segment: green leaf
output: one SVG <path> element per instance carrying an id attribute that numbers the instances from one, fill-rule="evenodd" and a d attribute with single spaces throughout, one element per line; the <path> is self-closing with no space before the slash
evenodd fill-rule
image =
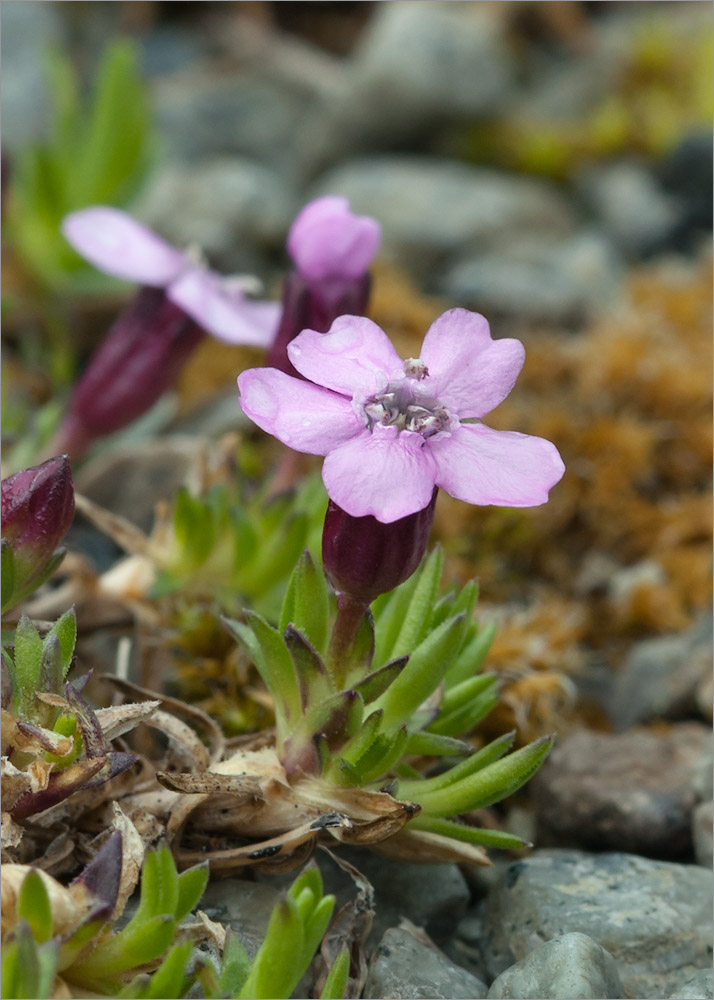
<path id="1" fill-rule="evenodd" d="M 274 906 L 265 938 L 254 958 L 248 977 L 238 995 L 243 1000 L 272 1000 L 289 997 L 304 971 L 300 968 L 304 939 L 304 931 L 292 899 L 287 898 Z"/>
<path id="2" fill-rule="evenodd" d="M 443 788 L 429 792 L 421 792 L 414 798 L 423 806 L 424 812 L 432 816 L 443 817 L 456 815 L 496 803 L 517 791 L 538 769 L 549 753 L 553 743 L 554 736 L 545 736 L 462 780 Z"/>
<path id="3" fill-rule="evenodd" d="M 499 677 L 494 674 L 481 674 L 463 681 L 445 691 L 442 697 L 439 710 L 446 715 L 463 706 L 469 705 L 480 695 L 485 691 L 499 684 Z"/>
<path id="4" fill-rule="evenodd" d="M 284 729 L 286 721 L 296 722 L 301 717 L 301 704 L 297 678 L 293 662 L 282 637 L 268 622 L 255 612 L 246 612 L 247 625 L 226 618 L 222 619 L 251 657 L 266 686 L 275 700 L 277 720 Z"/>
<path id="5" fill-rule="evenodd" d="M 364 721 L 360 729 L 347 743 L 343 749 L 342 756 L 348 763 L 355 764 L 373 744 L 381 728 L 383 717 L 383 713 L 380 709 L 371 713 Z"/>
<path id="6" fill-rule="evenodd" d="M 304 634 L 320 654 L 324 655 L 326 651 L 330 616 L 329 594 L 324 573 L 309 551 L 305 550 L 298 561 L 289 583 L 279 627 L 283 633 L 289 623 Z"/>
<path id="7" fill-rule="evenodd" d="M 465 824 L 438 818 L 422 813 L 409 822 L 410 828 L 423 830 L 464 842 L 489 848 L 506 850 L 517 849 L 532 846 L 519 837 L 503 831 L 469 826 Z"/>
<path id="8" fill-rule="evenodd" d="M 283 580 L 297 559 L 304 547 L 310 520 L 306 514 L 297 513 L 284 523 L 280 523 L 275 530 L 262 538 L 255 558 L 240 575 L 240 585 L 244 593 L 253 599 L 265 593 L 279 581 Z"/>
<path id="9" fill-rule="evenodd" d="M 390 727 L 409 719 L 411 715 L 434 690 L 440 682 L 454 656 L 459 651 L 467 623 L 463 613 L 449 619 L 428 635 L 410 655 L 408 663 L 377 704 L 384 709 L 385 727 Z"/>
<path id="10" fill-rule="evenodd" d="M 39 872 L 33 868 L 26 876 L 19 891 L 17 902 L 17 918 L 26 920 L 36 942 L 41 943 L 48 940 L 52 935 L 53 924 L 51 908 L 49 897 Z"/>
<path id="11" fill-rule="evenodd" d="M 321 766 L 329 766 L 330 756 L 341 749 L 350 737 L 356 733 L 362 721 L 364 708 L 362 700 L 355 690 L 346 690 L 331 696 L 309 707 L 284 743 L 281 758 L 289 773 L 294 768 L 301 768 L 307 772 L 310 766 L 310 758 L 314 757 L 315 744 L 318 736 L 328 752 L 319 762 Z"/>
<path id="12" fill-rule="evenodd" d="M 290 624 L 285 629 L 284 635 L 285 643 L 293 663 L 299 686 L 302 707 L 305 711 L 310 705 L 322 700 L 335 693 L 334 685 L 321 656 L 304 635 Z"/>
<path id="13" fill-rule="evenodd" d="M 63 671 L 62 652 L 58 636 L 51 631 L 46 637 L 43 644 L 40 668 L 40 674 L 38 680 L 38 691 L 58 694 L 62 691 Z M 57 710 L 48 706 L 37 706 L 36 715 L 41 716 L 43 723 L 50 724 L 57 715 Z"/>
<path id="14" fill-rule="evenodd" d="M 512 747 L 516 730 L 505 734 L 488 744 L 472 755 L 466 760 L 433 777 L 400 782 L 397 794 L 403 797 L 410 798 L 421 794 L 445 788 L 489 765 L 504 756 Z"/>
<path id="15" fill-rule="evenodd" d="M 460 740 L 423 731 L 417 731 L 410 734 L 404 753 L 408 755 L 451 756 L 464 756 L 471 754 L 471 747 L 466 743 Z"/>
<path id="16" fill-rule="evenodd" d="M 472 701 L 457 707 L 450 713 L 441 713 L 428 727 L 430 732 L 456 737 L 465 735 L 472 730 L 481 720 L 487 716 L 498 703 L 498 693 L 496 687 L 496 681 L 493 681 L 488 689 Z"/>
<path id="17" fill-rule="evenodd" d="M 445 683 L 447 688 L 456 685 L 478 673 L 486 657 L 491 646 L 497 630 L 495 623 L 491 623 L 478 629 L 475 636 L 471 639 L 455 660 L 445 676 Z"/>
<path id="18" fill-rule="evenodd" d="M 408 657 L 405 656 L 390 662 L 377 670 L 370 673 L 353 686 L 362 696 L 364 701 L 367 705 L 381 696 L 393 681 L 397 678 L 408 661 Z"/>
<path id="19" fill-rule="evenodd" d="M 418 574 L 418 581 L 410 600 L 408 608 L 391 651 L 392 658 L 410 654 L 426 635 L 438 589 L 444 561 L 443 550 L 437 546 L 423 564 Z"/>
<path id="20" fill-rule="evenodd" d="M 57 972 L 58 940 L 47 941 L 38 946 L 27 923 L 23 920 L 19 922 L 14 937 L 10 936 L 3 942 L 0 996 L 5 1000 L 44 1000 L 52 996 L 52 989 Z"/>
<path id="21" fill-rule="evenodd" d="M 132 185 L 138 170 L 145 167 L 146 141 L 148 130 L 147 98 L 138 72 L 136 47 L 126 39 L 113 42 L 106 50 L 101 63 L 81 158 L 75 166 L 73 200 L 88 203 L 105 204 L 123 200 L 132 193 Z"/>
<path id="22" fill-rule="evenodd" d="M 175 919 L 178 923 L 193 910 L 203 895 L 209 877 L 208 862 L 191 868 L 178 875 L 178 897 L 174 912 Z"/>
<path id="23" fill-rule="evenodd" d="M 13 593 L 15 582 L 15 565 L 13 552 L 7 539 L 2 539 L 0 543 L 0 592 L 2 595 L 2 611 L 3 613 L 13 605 Z"/>
<path id="24" fill-rule="evenodd" d="M 417 586 L 419 576 L 418 571 L 390 593 L 379 598 L 372 604 L 375 624 L 375 645 L 374 662 L 381 664 L 394 658 L 393 650 L 403 622 L 407 613 L 412 594 Z"/>
<path id="25" fill-rule="evenodd" d="M 16 628 L 15 637 L 15 669 L 18 685 L 16 696 L 19 700 L 20 711 L 26 715 L 31 713 L 40 673 L 42 654 L 42 641 L 37 629 L 27 616 L 23 613 Z"/>
<path id="26" fill-rule="evenodd" d="M 251 960 L 245 948 L 236 934 L 229 928 L 226 937 L 219 980 L 220 995 L 237 996 L 244 985 L 250 970 Z"/>
<path id="27" fill-rule="evenodd" d="M 130 989 L 119 993 L 119 997 L 139 997 L 143 1000 L 163 1000 L 163 998 L 178 998 L 183 997 L 190 983 L 190 978 L 187 969 L 193 948 L 192 941 L 186 941 L 175 945 L 171 948 L 159 967 L 151 975 L 148 982 L 139 991 L 135 992 Z"/>
<path id="28" fill-rule="evenodd" d="M 350 951 L 345 945 L 337 955 L 330 969 L 320 996 L 320 1000 L 340 1000 L 344 997 L 348 981 L 350 965 Z"/>
<path id="29" fill-rule="evenodd" d="M 77 627 L 75 610 L 71 608 L 61 616 L 53 626 L 45 639 L 45 645 L 53 634 L 57 636 L 61 648 L 62 670 L 62 676 L 65 677 L 69 670 L 74 652 L 77 635 Z"/>
<path id="30" fill-rule="evenodd" d="M 404 749 L 408 740 L 409 734 L 407 727 L 403 725 L 397 732 L 390 737 L 390 743 L 380 760 L 371 767 L 366 767 L 366 755 L 357 764 L 361 774 L 363 783 L 367 783 L 382 777 L 396 765 L 404 754 Z"/>
<path id="31" fill-rule="evenodd" d="M 145 963 L 153 961 L 162 955 L 171 943 L 175 932 L 175 921 L 169 914 L 162 914 L 153 917 L 142 923 L 140 927 L 132 927 L 133 921 L 118 934 L 102 942 L 87 956 L 67 970 L 66 977 L 79 985 L 86 985 L 88 989 L 104 982 L 110 977 L 115 977 Z"/>

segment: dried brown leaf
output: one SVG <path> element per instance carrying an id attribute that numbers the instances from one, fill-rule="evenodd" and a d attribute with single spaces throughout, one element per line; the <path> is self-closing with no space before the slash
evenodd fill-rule
<path id="1" fill-rule="evenodd" d="M 103 732 L 104 736 L 107 740 L 112 740 L 124 734 L 132 729 L 137 725 L 151 717 L 160 704 L 159 700 L 125 704 L 98 709 L 95 713 Z"/>
<path id="2" fill-rule="evenodd" d="M 489 867 L 492 863 L 483 848 L 426 831 L 407 829 L 400 830 L 395 836 L 370 845 L 376 853 L 395 860 L 418 864 L 463 863 Z"/>
<path id="3" fill-rule="evenodd" d="M 357 998 L 361 996 L 368 973 L 367 942 L 372 926 L 374 914 L 374 890 L 368 879 L 355 867 L 323 845 L 322 850 L 353 879 L 357 887 L 357 896 L 342 907 L 333 919 L 319 949 L 323 967 L 317 978 L 315 992 L 321 994 L 328 973 L 342 949 L 347 946 L 350 954 L 350 966 L 347 986 L 344 994 L 344 998 Z"/>
<path id="4" fill-rule="evenodd" d="M 105 680 L 124 694 L 137 698 L 149 700 L 158 700 L 165 711 L 183 720 L 206 737 L 209 747 L 210 762 L 215 763 L 221 759 L 225 750 L 225 738 L 218 724 L 206 713 L 195 706 L 187 704 L 179 699 L 164 695 L 141 687 L 127 680 L 108 674 L 103 674 L 100 679 Z"/>

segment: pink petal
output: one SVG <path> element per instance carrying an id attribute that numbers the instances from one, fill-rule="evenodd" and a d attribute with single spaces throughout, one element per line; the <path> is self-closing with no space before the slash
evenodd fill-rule
<path id="1" fill-rule="evenodd" d="M 481 417 L 491 411 L 505 399 L 516 380 L 524 362 L 525 352 L 520 341 L 513 339 L 492 340 L 487 322 L 482 315 L 463 309 L 452 309 L 441 316 L 432 324 L 423 342 L 421 357 L 429 370 L 430 386 L 439 400 L 461 418 Z"/>
<path id="2" fill-rule="evenodd" d="M 380 225 L 373 218 L 354 215 L 350 210 L 347 199 L 335 196 L 326 196 L 315 200 L 304 207 L 294 221 L 288 236 L 288 250 L 302 276 L 309 281 L 318 281 L 330 277 L 351 280 L 361 277 L 367 270 L 378 249 L 381 237 Z"/>
<path id="3" fill-rule="evenodd" d="M 247 301 L 241 292 L 230 288 L 225 279 L 205 268 L 194 267 L 172 282 L 167 293 L 170 299 L 187 313 L 209 333 L 218 339 L 227 343 L 269 347 L 277 331 L 281 308 L 279 304 Z"/>
<path id="4" fill-rule="evenodd" d="M 435 478 L 435 464 L 420 435 L 407 432 L 398 433 L 396 427 L 376 425 L 373 433 L 365 431 L 328 454 L 324 462 L 322 475 L 328 494 L 333 501 L 354 517 L 372 515 L 384 523 L 389 523 L 425 508 L 431 501 Z"/>
<path id="5" fill-rule="evenodd" d="M 238 378 L 241 408 L 257 425 L 295 450 L 312 454 L 323 455 L 359 434 L 362 428 L 349 400 L 305 381 L 291 377 L 271 367 L 245 370 Z"/>
<path id="6" fill-rule="evenodd" d="M 65 217 L 61 227 L 63 234 L 76 251 L 100 270 L 117 277 L 147 285 L 164 287 L 176 277 L 187 264 L 186 255 L 172 247 L 149 229 L 125 213 L 110 207 L 98 206 L 71 213 Z"/>
<path id="7" fill-rule="evenodd" d="M 565 470 L 563 462 L 555 446 L 545 439 L 515 432 L 498 431 L 481 424 L 463 424 L 449 436 L 431 442 L 431 451 L 437 466 L 436 484 L 454 497 L 472 504 L 520 507 L 537 506 L 547 502 L 549 491 L 561 478 Z"/>
<path id="8" fill-rule="evenodd" d="M 403 363 L 385 333 L 372 321 L 364 317 L 339 316 L 328 332 L 323 334 L 313 330 L 304 330 L 288 345 L 288 355 L 293 365 L 305 378 L 348 396 L 363 399 L 385 388 L 390 377 L 403 373 Z"/>

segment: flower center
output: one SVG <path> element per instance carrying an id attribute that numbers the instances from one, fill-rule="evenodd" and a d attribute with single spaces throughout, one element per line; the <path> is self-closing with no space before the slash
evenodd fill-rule
<path id="1" fill-rule="evenodd" d="M 407 359 L 404 364 L 405 375 L 389 382 L 384 390 L 368 398 L 364 404 L 364 411 L 370 431 L 378 424 L 397 427 L 398 431 L 416 432 L 427 438 L 449 427 L 451 419 L 449 412 L 435 397 L 419 384 L 428 374 L 427 366 L 419 359 Z"/>

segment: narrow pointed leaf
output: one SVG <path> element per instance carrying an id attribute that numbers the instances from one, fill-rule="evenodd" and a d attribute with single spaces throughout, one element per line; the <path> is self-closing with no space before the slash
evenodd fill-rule
<path id="1" fill-rule="evenodd" d="M 409 662 L 378 702 L 378 706 L 384 709 L 385 726 L 391 727 L 407 719 L 437 687 L 445 673 L 453 657 L 459 650 L 467 623 L 464 615 L 460 614 L 444 622 L 433 632 L 410 654 Z"/>
<path id="2" fill-rule="evenodd" d="M 39 872 L 33 869 L 26 876 L 21 886 L 17 901 L 17 918 L 26 920 L 36 942 L 41 943 L 48 940 L 52 936 L 53 922 L 49 897 Z"/>
<path id="3" fill-rule="evenodd" d="M 282 714 L 285 719 L 294 721 L 300 718 L 301 707 L 298 683 L 293 663 L 282 637 L 268 622 L 255 612 L 246 612 L 247 625 L 225 618 L 223 620 L 249 654 L 268 689 L 275 699 L 276 711 Z"/>
<path id="4" fill-rule="evenodd" d="M 219 985 L 222 995 L 233 997 L 237 996 L 243 987 L 248 976 L 251 964 L 251 959 L 237 935 L 229 928 L 226 937 L 219 980 Z"/>
<path id="5" fill-rule="evenodd" d="M 403 755 L 408 738 L 408 730 L 406 726 L 402 726 L 391 738 L 391 745 L 380 761 L 371 768 L 363 770 L 363 761 L 358 764 L 362 774 L 362 781 L 366 783 L 382 777 L 396 765 Z"/>
<path id="6" fill-rule="evenodd" d="M 468 743 L 449 737 L 423 731 L 411 732 L 405 750 L 405 754 L 423 756 L 465 756 L 470 754 L 472 749 Z"/>
<path id="7" fill-rule="evenodd" d="M 554 737 L 547 735 L 460 781 L 443 789 L 418 794 L 415 798 L 429 815 L 440 817 L 452 816 L 496 803 L 517 791 L 538 769 L 550 751 Z"/>
<path id="8" fill-rule="evenodd" d="M 361 694 L 365 704 L 368 704 L 381 696 L 393 681 L 397 678 L 408 661 L 408 657 L 404 656 L 390 662 L 377 670 L 372 672 L 353 686 Z"/>
<path id="9" fill-rule="evenodd" d="M 350 951 L 345 945 L 338 954 L 329 970 L 324 986 L 320 994 L 320 1000 L 340 1000 L 344 998 L 349 975 L 350 963 Z"/>
<path id="10" fill-rule="evenodd" d="M 282 614 L 290 613 L 286 621 L 281 615 L 281 632 L 290 624 L 305 635 L 319 653 L 324 654 L 326 650 L 329 622 L 329 594 L 324 574 L 320 566 L 316 562 L 310 552 L 306 550 L 302 554 L 295 568 L 289 584 L 289 594 L 286 598 Z"/>
<path id="11" fill-rule="evenodd" d="M 410 822 L 410 828 L 423 830 L 464 842 L 480 846 L 505 850 L 520 849 L 531 845 L 518 836 L 499 830 L 494 830 L 470 826 L 465 824 L 435 817 L 422 813 Z"/>
<path id="12" fill-rule="evenodd" d="M 436 720 L 428 726 L 429 731 L 440 734 L 455 737 L 466 735 L 495 708 L 498 703 L 498 694 L 493 683 L 489 688 L 471 702 L 459 706 L 450 713 L 439 715 Z"/>
<path id="13" fill-rule="evenodd" d="M 455 660 L 445 677 L 447 687 L 453 686 L 475 675 L 480 670 L 494 639 L 496 631 L 495 622 L 479 628 L 476 633 Z"/>
<path id="14" fill-rule="evenodd" d="M 308 706 L 324 699 L 334 692 L 334 686 L 321 656 L 307 638 L 290 623 L 285 629 L 284 636 L 286 646 L 292 660 L 300 692 L 302 710 L 306 710 Z"/>
<path id="15" fill-rule="evenodd" d="M 53 626 L 45 640 L 45 646 L 52 635 L 56 635 L 61 649 L 61 655 L 64 678 L 69 670 L 76 643 L 77 633 L 76 615 L 73 608 L 63 614 Z"/>
<path id="16" fill-rule="evenodd" d="M 498 760 L 506 754 L 512 747 L 516 730 L 505 734 L 488 744 L 465 760 L 436 776 L 412 781 L 404 781 L 399 784 L 398 794 L 404 797 L 409 798 L 415 795 L 445 788 L 455 783 Z"/>
<path id="17" fill-rule="evenodd" d="M 445 691 L 441 700 L 440 711 L 446 715 L 463 706 L 470 704 L 481 694 L 491 688 L 498 685 L 499 680 L 496 674 L 481 674 L 463 681 Z"/>
<path id="18" fill-rule="evenodd" d="M 439 546 L 429 555 L 419 571 L 417 584 L 410 599 L 409 606 L 391 652 L 392 658 L 409 654 L 423 639 L 427 630 L 438 588 L 444 561 L 443 550 Z"/>
<path id="19" fill-rule="evenodd" d="M 175 910 L 175 919 L 179 922 L 192 911 L 199 901 L 205 889 L 209 876 L 208 863 L 188 869 L 178 875 L 178 898 Z"/>
<path id="20" fill-rule="evenodd" d="M 18 622 L 15 633 L 15 668 L 19 690 L 20 704 L 23 714 L 30 715 L 41 667 L 42 649 L 42 641 L 37 629 L 27 616 L 23 614 Z"/>

